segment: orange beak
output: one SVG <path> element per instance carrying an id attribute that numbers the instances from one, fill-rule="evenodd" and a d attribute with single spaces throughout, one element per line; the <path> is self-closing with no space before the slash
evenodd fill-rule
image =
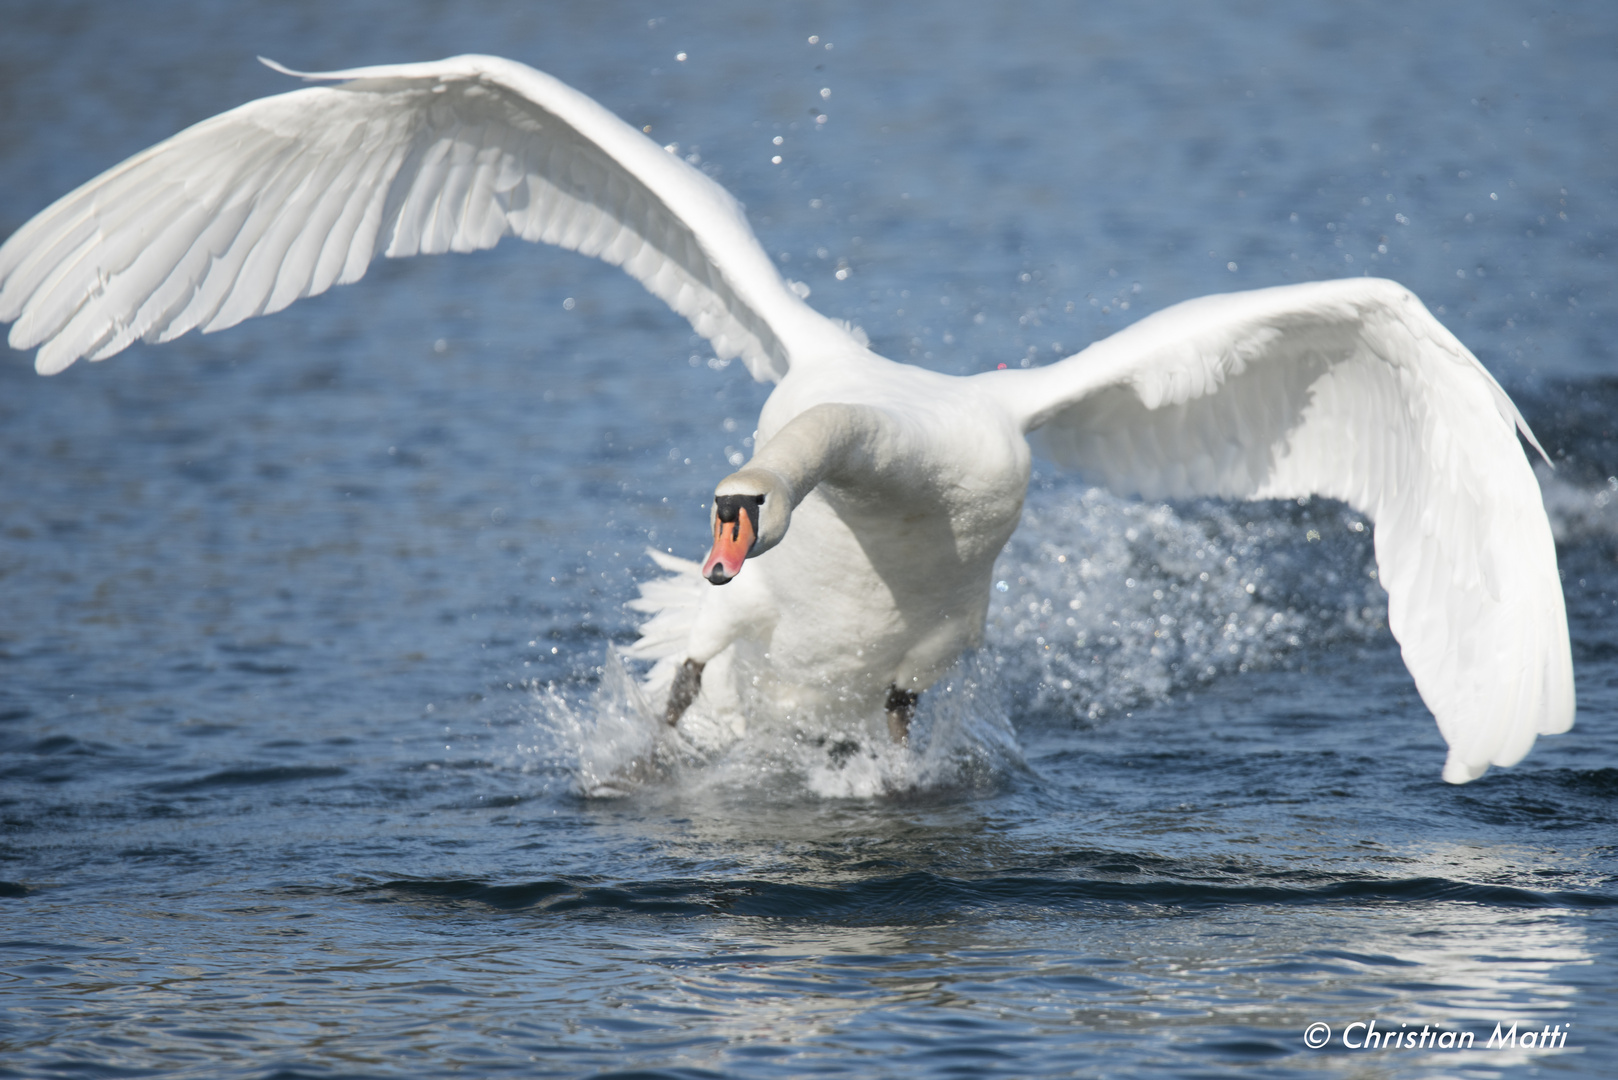
<path id="1" fill-rule="evenodd" d="M 716 517 L 714 525 L 714 544 L 702 566 L 702 575 L 715 585 L 723 585 L 739 574 L 742 564 L 752 549 L 757 538 L 752 514 L 744 510 L 737 513 L 733 521 L 725 521 Z"/>

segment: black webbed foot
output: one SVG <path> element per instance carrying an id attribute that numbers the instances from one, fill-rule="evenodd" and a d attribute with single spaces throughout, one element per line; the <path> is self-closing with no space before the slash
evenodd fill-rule
<path id="1" fill-rule="evenodd" d="M 670 691 L 664 722 L 674 727 L 699 694 L 701 687 L 701 680 L 704 664 L 688 658 L 684 661 L 676 675 Z"/>
<path id="2" fill-rule="evenodd" d="M 887 720 L 890 736 L 895 743 L 902 745 L 906 742 L 910 723 L 919 700 L 919 692 L 901 689 L 895 685 L 890 685 L 885 703 Z"/>

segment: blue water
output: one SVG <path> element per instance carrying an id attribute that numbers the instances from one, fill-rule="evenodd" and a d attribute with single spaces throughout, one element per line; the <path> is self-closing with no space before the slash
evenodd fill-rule
<path id="1" fill-rule="evenodd" d="M 1372 272 L 1410 285 L 1511 389 L 1560 467 L 1542 474 L 1565 574 L 1581 707 L 1575 730 L 1461 789 L 1439 783 L 1443 745 L 1400 662 L 1360 522 L 1340 505 L 1142 505 L 1111 497 L 1041 464 L 1020 531 L 1001 560 L 987 646 L 924 699 L 917 732 L 934 754 L 897 782 L 828 767 L 786 733 L 761 730 L 718 759 L 665 763 L 611 799 L 578 794 L 634 724 L 621 662 L 649 546 L 701 554 L 707 496 L 750 429 L 764 393 L 614 269 L 532 246 L 376 266 L 365 281 L 265 319 L 41 379 L 14 353 L 0 375 L 0 1077 L 881 1076 L 1607 1076 L 1618 1051 L 1618 377 L 1614 251 L 1618 22 L 1606 3 L 752 5 L 24 3 L 0 3 L 0 233 L 7 234 L 62 192 L 190 122 L 288 84 L 252 57 L 315 69 L 487 50 L 551 71 L 698 160 L 745 202 L 760 238 L 825 313 L 860 323 L 882 353 L 955 372 L 1058 357 L 1169 303 L 1213 291 Z M 1348 1050 L 1345 1027 L 1473 1032 L 1473 1050 Z M 1557 1050 L 1481 1048 L 1497 1023 L 1567 1033 Z M 1312 1022 L 1332 1025 L 1327 1049 L 1304 1045 Z"/>

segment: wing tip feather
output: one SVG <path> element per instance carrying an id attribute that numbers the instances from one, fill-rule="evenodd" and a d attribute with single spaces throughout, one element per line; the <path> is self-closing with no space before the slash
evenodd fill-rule
<path id="1" fill-rule="evenodd" d="M 1486 773 L 1489 767 L 1488 763 L 1476 764 L 1470 763 L 1455 750 L 1450 750 L 1443 769 L 1442 778 L 1445 782 L 1454 785 L 1463 785 L 1481 777 Z"/>
<path id="2" fill-rule="evenodd" d="M 44 376 L 52 376 L 60 373 L 73 365 L 79 357 L 78 353 L 65 349 L 53 351 L 48 344 L 39 349 L 35 356 L 34 367 L 37 374 Z"/>

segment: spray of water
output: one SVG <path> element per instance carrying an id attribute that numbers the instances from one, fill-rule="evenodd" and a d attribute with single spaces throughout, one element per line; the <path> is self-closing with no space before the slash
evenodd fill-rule
<path id="1" fill-rule="evenodd" d="M 1022 526 L 998 564 L 986 644 L 925 693 L 905 746 L 890 741 L 881 712 L 865 716 L 848 708 L 785 712 L 767 693 L 761 657 L 743 646 L 717 658 L 704 674 L 704 694 L 674 729 L 661 722 L 670 664 L 646 668 L 615 648 L 571 699 L 555 686 L 534 689 L 537 722 L 578 795 L 620 797 L 650 786 L 802 794 L 823 798 L 869 798 L 935 791 L 993 789 L 1024 767 L 1010 715 L 1063 717 L 1087 722 L 1255 667 L 1282 665 L 1303 649 L 1385 633 L 1385 596 L 1377 582 L 1367 523 L 1337 503 L 1149 505 L 1120 499 L 1100 489 L 1044 482 L 1032 490 Z M 659 564 L 676 575 L 648 585 L 678 598 L 684 561 L 661 558 Z"/>
<path id="2" fill-rule="evenodd" d="M 1537 463 L 1536 471 L 1548 515 L 1557 544 L 1609 543 L 1618 536 L 1618 476 L 1610 476 L 1598 483 L 1581 483 L 1563 476 L 1542 463 Z"/>
<path id="3" fill-rule="evenodd" d="M 743 657 L 730 674 L 744 689 L 732 699 L 699 700 L 674 729 L 663 723 L 661 702 L 647 695 L 643 682 L 618 650 L 611 649 L 592 688 L 572 700 L 555 685 L 534 688 L 535 721 L 545 735 L 543 756 L 569 770 L 575 794 L 592 798 L 621 797 L 649 787 L 677 787 L 686 791 L 767 791 L 779 799 L 806 795 L 827 799 L 893 797 L 918 793 L 991 790 L 1024 766 L 992 661 L 982 652 L 966 656 L 923 698 L 904 746 L 892 742 L 883 717 L 828 708 L 784 714 L 760 695 L 748 693 L 751 658 Z"/>
<path id="4" fill-rule="evenodd" d="M 988 637 L 1016 698 L 1017 709 L 1094 719 L 1251 668 L 1275 666 L 1303 647 L 1323 646 L 1346 637 L 1362 640 L 1386 629 L 1386 596 L 1377 582 L 1368 524 L 1341 504 L 1331 502 L 1263 504 L 1198 503 L 1182 509 L 1123 500 L 1101 489 L 1052 484 L 1032 490 L 1022 525 L 998 563 Z"/>

